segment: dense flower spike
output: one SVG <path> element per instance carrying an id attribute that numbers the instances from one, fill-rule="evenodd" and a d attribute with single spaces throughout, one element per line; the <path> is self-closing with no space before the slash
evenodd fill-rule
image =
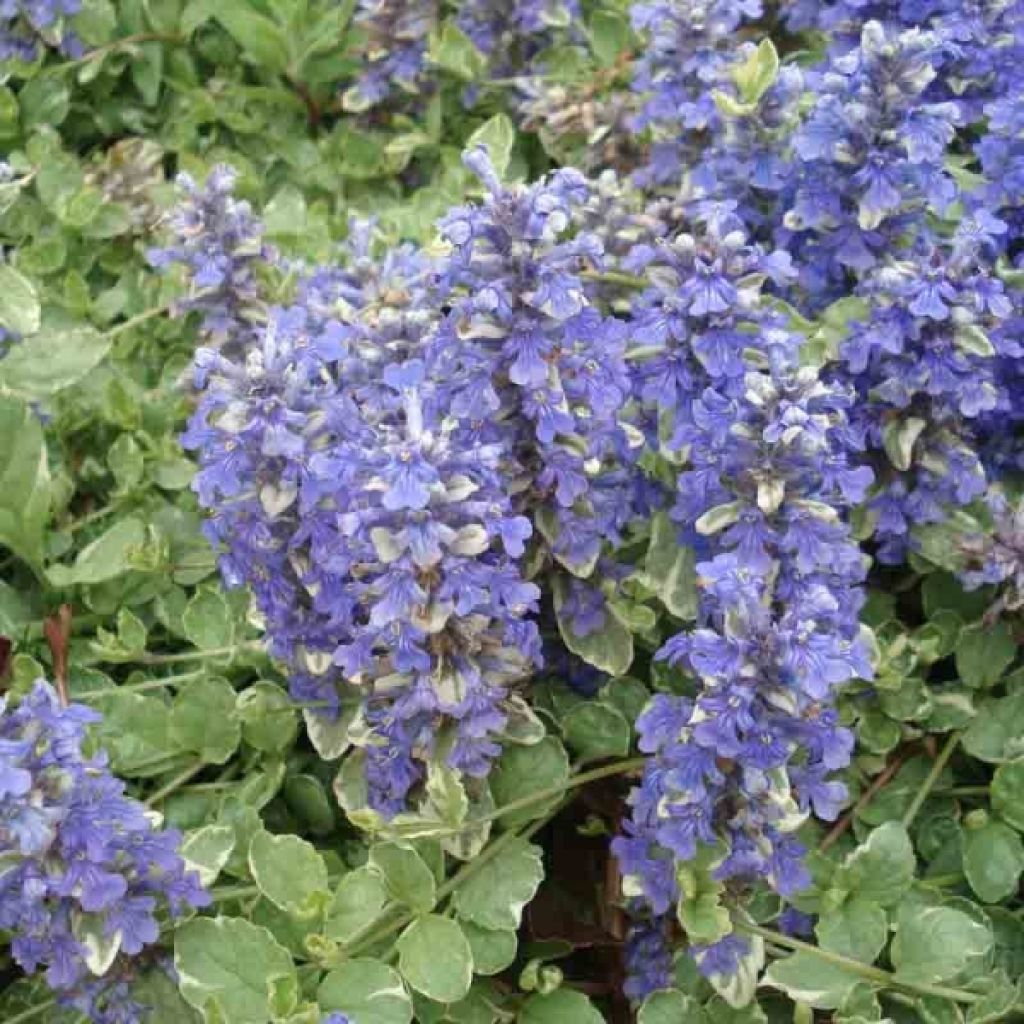
<path id="1" fill-rule="evenodd" d="M 766 880 L 785 897 L 808 883 L 800 845 L 790 834 L 808 813 L 834 818 L 846 797 L 844 787 L 828 777 L 847 763 L 853 741 L 830 707 L 836 685 L 872 673 L 857 621 L 865 566 L 837 511 L 862 498 L 872 474 L 848 464 L 849 444 L 857 439 L 846 423 L 850 395 L 821 381 L 813 368 L 798 368 L 798 344 L 759 303 L 756 272 L 782 281 L 792 274 L 787 258 L 746 244 L 740 222 L 726 218 L 697 237 L 685 235 L 658 249 L 642 248 L 630 259 L 633 267 L 657 268 L 656 284 L 642 297 L 637 329 L 662 349 L 640 369 L 641 395 L 661 409 L 667 444 L 686 453 L 674 512 L 683 540 L 696 548 L 701 594 L 697 628 L 670 639 L 658 656 L 685 667 L 701 684 L 696 699 L 657 695 L 638 722 L 641 749 L 652 754 L 642 785 L 632 794 L 633 820 L 615 845 L 633 893 L 655 914 L 665 914 L 679 896 L 677 866 L 689 864 L 719 844 L 711 865 L 715 883 Z M 748 945 L 725 937 L 694 952 L 708 976 L 729 975 Z"/>
<path id="2" fill-rule="evenodd" d="M 859 397 L 852 418 L 874 453 L 879 485 L 867 504 L 882 561 L 900 562 L 906 554 L 912 525 L 941 522 L 950 507 L 968 504 L 986 491 L 986 474 L 978 454 L 980 419 L 998 409 L 1006 413 L 1009 400 L 998 380 L 995 341 L 1003 343 L 1000 328 L 1013 309 L 1002 283 L 984 268 L 986 247 L 991 250 L 1006 226 L 988 216 L 968 243 L 921 245 L 913 261 L 893 262 L 866 277 L 858 291 L 866 300 L 871 313 L 853 323 L 849 336 L 840 349 L 840 377 L 853 385 Z M 1006 336 L 1004 342 L 1016 352 L 1017 342 Z"/>
<path id="3" fill-rule="evenodd" d="M 962 117 L 958 106 L 950 102 L 928 102 L 925 92 L 936 77 L 934 63 L 943 41 L 935 35 L 917 30 L 898 32 L 873 21 L 865 26 L 858 47 L 833 62 L 824 70 L 813 108 L 792 139 L 798 163 L 796 190 L 779 238 L 800 265 L 805 296 L 815 309 L 838 295 L 849 272 L 864 272 L 877 265 L 882 254 L 899 248 L 900 240 L 921 235 L 929 210 L 946 211 L 956 196 L 956 188 L 945 164 L 945 152 Z"/>
<path id="4" fill-rule="evenodd" d="M 515 4 L 499 0 L 464 0 L 459 6 L 455 21 L 458 26 L 482 53 L 489 58 L 491 75 L 506 76 L 529 71 L 544 72 L 543 51 L 557 40 L 559 34 L 571 33 L 582 19 L 580 0 L 519 0 Z"/>
<path id="5" fill-rule="evenodd" d="M 30 61 L 36 59 L 42 46 L 54 46 L 71 55 L 77 55 L 81 50 L 81 45 L 75 36 L 62 27 L 62 20 L 78 13 L 81 8 L 81 0 L 6 0 L 0 7 L 0 60 L 16 59 Z"/>
<path id="6" fill-rule="evenodd" d="M 128 998 L 124 989 L 91 979 L 108 971 L 118 958 L 132 958 L 158 940 L 158 913 L 166 909 L 174 916 L 210 902 L 194 875 L 186 871 L 178 851 L 179 835 L 157 831 L 142 805 L 124 796 L 124 784 L 111 776 L 104 756 L 87 757 L 82 751 L 86 726 L 100 717 L 82 705 L 61 706 L 52 687 L 40 680 L 15 708 L 0 700 L 0 840 L 5 851 L 5 869 L 0 879 L 0 927 L 11 934 L 11 955 L 27 973 L 45 967 L 47 983 L 76 1004 L 123 1005 Z M 109 1020 L 123 1020 L 111 1008 Z"/>
<path id="7" fill-rule="evenodd" d="M 180 264 L 188 273 L 192 295 L 180 304 L 183 311 L 199 310 L 203 317 L 203 330 L 218 345 L 230 337 L 237 349 L 248 343 L 252 326 L 244 314 L 257 297 L 256 268 L 275 259 L 275 253 L 261 241 L 262 226 L 252 214 L 249 204 L 233 197 L 237 174 L 229 166 L 214 167 L 202 189 L 186 174 L 178 175 L 177 184 L 185 198 L 171 217 L 171 226 L 175 237 L 172 245 L 151 250 L 147 256 L 157 270 Z"/>
<path id="8" fill-rule="evenodd" d="M 637 178 L 647 185 L 678 184 L 687 168 L 694 163 L 709 134 L 718 127 L 718 113 L 710 86 L 718 82 L 723 66 L 729 61 L 737 30 L 746 22 L 759 17 L 763 11 L 760 0 L 651 0 L 631 5 L 632 26 L 646 38 L 646 46 L 635 67 L 634 87 L 646 100 L 633 125 L 635 131 L 651 130 L 652 146 L 650 164 Z"/>
<path id="9" fill-rule="evenodd" d="M 400 810 L 431 756 L 443 748 L 448 765 L 470 775 L 485 774 L 505 720 L 507 684 L 526 677 L 540 660 L 540 636 L 526 616 L 537 609 L 538 588 L 524 581 L 516 565 L 533 527 L 512 508 L 502 474 L 515 471 L 501 435 L 475 438 L 448 413 L 448 396 L 424 379 L 423 362 L 413 357 L 436 318 L 424 304 L 431 263 L 407 248 L 372 259 L 370 228 L 354 223 L 346 267 L 318 269 L 300 282 L 295 306 L 267 310 L 267 324 L 236 359 L 208 349 L 197 358 L 197 384 L 205 393 L 185 439 L 202 457 L 196 485 L 202 503 L 213 511 L 206 532 L 222 550 L 221 569 L 228 583 L 249 583 L 266 623 L 272 652 L 294 666 L 293 693 L 338 707 L 340 682 L 357 685 L 364 708 L 351 732 L 365 748 L 371 807 L 388 816 Z"/>
<path id="10" fill-rule="evenodd" d="M 367 66 L 357 81 L 344 95 L 345 109 L 355 112 L 363 111 L 387 99 L 400 90 L 414 95 L 423 89 L 428 37 L 436 24 L 438 13 L 438 0 L 359 0 L 354 20 L 365 36 L 364 55 Z"/>
<path id="11" fill-rule="evenodd" d="M 442 223 L 442 232 L 454 247 L 440 280 L 450 296 L 451 312 L 428 347 L 431 376 L 438 382 L 440 400 L 462 421 L 462 434 L 505 443 L 521 468 L 521 479 L 511 485 L 520 494 L 519 507 L 535 512 L 535 522 L 558 559 L 577 575 L 590 574 L 606 540 L 616 541 L 632 513 L 631 454 L 617 416 L 631 393 L 624 358 L 626 333 L 621 322 L 601 315 L 587 299 L 581 272 L 601 262 L 602 248 L 596 236 L 586 233 L 569 235 L 572 219 L 588 197 L 588 183 L 575 171 L 560 171 L 530 188 L 503 188 L 483 148 L 465 158 L 487 187 L 483 205 L 453 209 Z"/>

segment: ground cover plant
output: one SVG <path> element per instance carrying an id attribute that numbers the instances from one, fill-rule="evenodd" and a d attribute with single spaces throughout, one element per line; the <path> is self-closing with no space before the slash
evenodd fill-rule
<path id="1" fill-rule="evenodd" d="M 514 0 L 12 0 L 0 4 L 0 1012 L 4 1024 L 561 1024 L 994 1023 L 1024 1017 L 1024 168 L 1024 4 L 1015 0 Z"/>

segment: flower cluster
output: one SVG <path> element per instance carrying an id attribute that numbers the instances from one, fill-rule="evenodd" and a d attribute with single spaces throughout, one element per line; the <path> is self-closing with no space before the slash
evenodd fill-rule
<path id="1" fill-rule="evenodd" d="M 363 53 L 367 66 L 354 85 L 345 92 L 343 100 L 346 109 L 355 112 L 366 110 L 387 99 L 399 90 L 415 95 L 423 89 L 426 67 L 427 40 L 437 21 L 438 7 L 437 0 L 359 0 L 354 20 L 364 34 Z"/>
<path id="2" fill-rule="evenodd" d="M 390 816 L 401 809 L 434 753 L 468 776 L 485 774 L 506 719 L 503 708 L 509 683 L 526 678 L 540 659 L 540 638 L 528 615 L 537 610 L 538 588 L 523 579 L 517 563 L 533 530 L 530 521 L 514 509 L 505 480 L 519 475 L 503 430 L 481 430 L 416 357 L 440 327 L 427 292 L 434 271 L 428 259 L 406 247 L 375 258 L 368 226 L 354 223 L 345 266 L 314 269 L 300 281 L 293 306 L 265 310 L 265 323 L 236 358 L 222 349 L 199 352 L 196 383 L 204 394 L 184 441 L 201 454 L 196 486 L 201 502 L 213 512 L 205 530 L 221 552 L 221 571 L 229 584 L 249 583 L 267 627 L 272 652 L 292 665 L 295 696 L 328 703 L 327 714 L 337 714 L 340 683 L 357 686 L 362 710 L 349 732 L 364 753 L 371 808 Z"/>
<path id="3" fill-rule="evenodd" d="M 636 63 L 633 88 L 646 99 L 632 126 L 635 131 L 651 131 L 652 142 L 649 166 L 637 176 L 644 185 L 677 184 L 699 155 L 700 150 L 718 126 L 718 114 L 711 87 L 719 82 L 723 68 L 730 60 L 737 30 L 746 22 L 759 18 L 762 12 L 761 0 L 647 0 L 632 5 L 630 11 L 634 29 L 646 37 L 645 49 Z"/>
<path id="4" fill-rule="evenodd" d="M 686 453 L 673 514 L 680 527 L 680 539 L 697 550 L 700 597 L 697 628 L 669 639 L 658 656 L 682 667 L 698 681 L 697 697 L 657 695 L 638 721 L 641 749 L 651 755 L 641 785 L 631 795 L 632 820 L 615 846 L 628 879 L 628 891 L 655 917 L 666 914 L 680 895 L 677 866 L 693 861 L 704 848 L 716 848 L 712 879 L 735 886 L 764 877 L 784 897 L 808 883 L 800 845 L 791 834 L 811 810 L 824 818 L 836 817 L 845 797 L 844 787 L 828 777 L 848 761 L 853 742 L 831 707 L 836 686 L 872 672 L 858 623 L 864 564 L 837 511 L 862 499 L 872 474 L 849 463 L 858 438 L 847 422 L 850 395 L 823 382 L 814 369 L 798 367 L 798 344 L 760 304 L 754 270 L 780 281 L 793 274 L 786 257 L 748 245 L 737 219 L 711 223 L 702 236 L 684 235 L 658 249 L 641 247 L 630 263 L 651 268 L 658 283 L 642 297 L 637 329 L 662 348 L 641 370 L 641 395 L 661 409 L 668 446 Z M 694 951 L 700 968 L 710 976 L 731 974 L 745 942 L 724 933 L 718 942 Z"/>
<path id="5" fill-rule="evenodd" d="M 566 29 L 579 22 L 581 15 L 580 0 L 518 0 L 514 3 L 507 3 L 500 0 L 463 0 L 459 7 L 456 22 L 478 49 L 492 60 L 492 73 L 503 77 L 525 66 L 552 41 L 552 34 L 555 30 Z"/>
<path id="6" fill-rule="evenodd" d="M 18 59 L 24 61 L 36 60 L 42 46 L 53 46 L 72 56 L 81 52 L 81 45 L 75 36 L 63 28 L 63 19 L 78 13 L 81 8 L 81 0 L 8 0 L 0 6 L 0 60 Z"/>
<path id="7" fill-rule="evenodd" d="M 778 239 L 794 256 L 802 272 L 803 293 L 816 309 L 841 294 L 849 272 L 863 273 L 877 265 L 883 253 L 899 249 L 899 242 L 920 232 L 930 210 L 945 211 L 956 197 L 956 187 L 945 165 L 946 150 L 961 119 L 959 108 L 952 102 L 928 102 L 925 93 L 937 74 L 934 65 L 941 38 L 915 29 L 899 32 L 870 21 L 862 31 L 859 46 L 831 63 L 822 73 L 813 108 L 793 137 L 797 181 Z"/>
<path id="8" fill-rule="evenodd" d="M 204 330 L 215 344 L 222 344 L 229 336 L 239 349 L 247 343 L 252 326 L 244 317 L 258 296 L 257 268 L 274 260 L 274 251 L 261 240 L 262 226 L 253 215 L 248 203 L 233 197 L 237 176 L 233 169 L 223 165 L 214 168 L 201 189 L 188 174 L 180 174 L 176 182 L 184 198 L 172 215 L 171 226 L 175 241 L 171 246 L 153 249 L 147 254 L 151 265 L 160 271 L 179 264 L 187 269 L 192 294 L 180 304 L 181 311 L 200 311 Z"/>
<path id="9" fill-rule="evenodd" d="M 913 260 L 891 262 L 865 277 L 858 291 L 868 300 L 870 313 L 855 323 L 841 347 L 839 377 L 853 385 L 859 398 L 852 419 L 864 433 L 878 472 L 878 486 L 867 503 L 880 560 L 899 563 L 906 556 L 912 525 L 941 522 L 950 507 L 966 505 L 983 494 L 988 483 L 979 452 L 979 422 L 986 414 L 1007 413 L 1013 397 L 1005 393 L 997 376 L 996 344 L 1017 347 L 1017 341 L 997 330 L 1013 309 L 1002 283 L 984 268 L 984 251 L 1006 226 L 987 215 L 978 217 L 969 239 L 920 247 Z"/>
<path id="10" fill-rule="evenodd" d="M 428 59 L 428 45 L 431 35 L 438 31 L 441 5 L 435 0 L 359 0 L 353 21 L 361 30 L 360 55 L 367 66 L 343 95 L 344 109 L 358 114 L 403 95 L 415 97 L 428 94 L 438 87 Z M 460 0 L 451 22 L 466 36 L 486 62 L 487 75 L 501 78 L 544 71 L 543 52 L 562 34 L 572 35 L 572 26 L 580 21 L 581 11 L 578 0 L 522 0 L 511 4 L 487 0 Z M 467 104 L 474 102 L 479 88 L 475 84 L 462 93 Z"/>
<path id="11" fill-rule="evenodd" d="M 988 504 L 991 517 L 991 527 L 983 532 L 968 534 L 960 539 L 960 546 L 965 565 L 960 577 L 970 590 L 985 585 L 996 585 L 1001 591 L 992 612 L 998 613 L 1004 610 L 1012 612 L 1024 607 L 1024 499 L 1011 500 L 1004 492 L 994 490 L 988 496 Z"/>
<path id="12" fill-rule="evenodd" d="M 501 446 L 458 437 L 456 422 L 444 418 L 425 380 L 421 361 L 389 366 L 383 380 L 395 398 L 367 409 L 365 422 L 351 424 L 351 434 L 311 458 L 307 503 L 328 495 L 336 513 L 336 527 L 313 547 L 312 557 L 333 554 L 339 588 L 314 596 L 314 610 L 333 614 L 337 646 L 333 659 L 348 680 L 367 689 L 363 713 L 371 734 L 366 751 L 371 807 L 389 816 L 404 807 L 407 792 L 422 776 L 424 759 L 444 748 L 448 765 L 469 776 L 484 776 L 499 748 L 495 740 L 507 722 L 503 707 L 506 684 L 527 678 L 540 660 L 540 637 L 527 615 L 537 610 L 539 588 L 524 581 L 516 564 L 533 529 L 527 519 L 515 514 L 503 487 Z"/>
<path id="13" fill-rule="evenodd" d="M 0 701 L 0 836 L 5 854 L 5 869 L 0 878 L 0 928 L 11 933 L 12 958 L 28 973 L 45 967 L 47 983 L 78 1006 L 82 1001 L 112 1006 L 129 999 L 122 988 L 93 980 L 113 969 L 115 981 L 118 961 L 138 955 L 159 937 L 158 912 L 165 909 L 175 916 L 210 902 L 194 875 L 186 871 L 178 851 L 179 835 L 156 830 L 142 805 L 124 796 L 124 784 L 110 775 L 104 756 L 87 757 L 83 751 L 86 726 L 99 716 L 81 705 L 62 707 L 50 685 L 40 681 L 14 709 Z"/>
<path id="14" fill-rule="evenodd" d="M 624 359 L 626 332 L 622 322 L 602 315 L 588 300 L 582 273 L 600 263 L 603 248 L 595 234 L 569 232 L 589 193 L 585 180 L 576 171 L 559 171 L 530 188 L 503 188 L 483 148 L 466 155 L 466 163 L 479 175 L 487 190 L 483 205 L 455 208 L 442 222 L 441 231 L 454 248 L 440 276 L 452 309 L 428 346 L 429 365 L 443 401 L 462 422 L 461 436 L 503 442 L 522 470 L 521 480 L 509 483 L 519 494 L 520 507 L 532 509 L 537 527 L 550 544 L 554 556 L 574 574 L 586 576 L 594 569 L 606 541 L 616 542 L 632 514 L 631 452 L 617 418 L 632 388 Z"/>

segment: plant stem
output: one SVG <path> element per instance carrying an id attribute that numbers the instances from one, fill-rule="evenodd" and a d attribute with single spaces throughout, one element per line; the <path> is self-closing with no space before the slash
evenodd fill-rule
<path id="1" fill-rule="evenodd" d="M 888 971 L 868 965 L 752 923 L 743 922 L 736 924 L 739 930 L 754 934 L 783 947 L 815 956 L 822 960 L 883 987 L 938 997 L 965 1004 L 972 1004 L 981 1000 L 982 996 L 976 993 L 920 982 L 907 981 Z"/>
<path id="2" fill-rule="evenodd" d="M 819 850 L 824 851 L 834 845 L 850 827 L 854 819 L 871 801 L 877 793 L 889 783 L 902 766 L 906 758 L 905 754 L 897 755 L 889 765 L 875 778 L 849 811 L 848 810 L 820 843 Z"/>
<path id="3" fill-rule="evenodd" d="M 157 307 L 153 307 L 138 314 L 108 329 L 104 333 L 110 337 L 115 337 L 156 317 L 167 314 L 173 308 L 174 302 L 169 302 Z"/>
<path id="4" fill-rule="evenodd" d="M 465 864 L 460 870 L 437 889 L 434 908 L 494 859 L 509 846 L 518 840 L 528 840 L 547 823 L 565 804 L 561 803 L 556 808 L 521 831 L 510 830 L 491 843 L 479 856 Z M 351 957 L 361 949 L 369 947 L 402 929 L 416 917 L 416 913 L 404 913 L 395 920 L 378 927 L 375 922 L 357 932 L 344 947 L 347 955 Z"/>
<path id="5" fill-rule="evenodd" d="M 80 57 L 54 65 L 46 69 L 44 73 L 54 73 L 80 66 L 102 57 L 123 47 L 149 42 L 185 43 L 186 37 L 176 34 L 146 32 L 130 35 L 110 42 L 87 52 Z"/>
<path id="6" fill-rule="evenodd" d="M 616 271 L 581 271 L 580 276 L 586 280 L 623 286 L 639 290 L 645 289 L 649 285 L 644 279 L 638 276 Z"/>
<path id="7" fill-rule="evenodd" d="M 262 641 L 251 641 L 218 648 L 166 654 L 143 654 L 135 661 L 147 665 L 153 665 L 170 664 L 229 656 L 245 651 L 253 651 L 262 650 Z"/>
<path id="8" fill-rule="evenodd" d="M 207 674 L 205 670 L 197 670 L 168 676 L 160 679 L 148 680 L 139 683 L 118 685 L 111 688 L 86 691 L 80 693 L 72 694 L 73 700 L 80 701 L 105 698 L 122 694 L 139 693 L 175 686 L 187 680 L 201 677 Z"/>
<path id="9" fill-rule="evenodd" d="M 210 894 L 214 902 L 222 902 L 230 900 L 239 899 L 252 895 L 259 895 L 260 891 L 258 887 L 254 885 L 248 886 L 237 886 L 211 890 Z"/>
<path id="10" fill-rule="evenodd" d="M 935 785 L 943 769 L 948 762 L 960 740 L 960 732 L 953 732 L 948 738 L 944 746 L 936 758 L 929 772 L 904 815 L 902 821 L 904 826 L 909 828 L 921 807 Z"/>
<path id="11" fill-rule="evenodd" d="M 198 761 L 183 771 L 145 800 L 146 806 L 153 807 L 172 794 L 201 772 L 205 766 L 205 762 Z"/>
<path id="12" fill-rule="evenodd" d="M 933 791 L 935 795 L 955 797 L 987 797 L 990 793 L 990 786 L 986 785 L 980 785 L 976 786 L 963 786 L 938 789 Z"/>
<path id="13" fill-rule="evenodd" d="M 56 1006 L 56 999 L 52 998 L 33 1006 L 11 1018 L 7 1019 L 3 1024 L 24 1024 L 29 1021 L 35 1019 Z"/>
<path id="14" fill-rule="evenodd" d="M 644 757 L 637 757 L 616 762 L 572 776 L 564 783 L 544 789 L 506 804 L 490 813 L 468 822 L 463 826 L 434 834 L 438 836 L 453 836 L 484 823 L 494 821 L 594 781 L 625 773 L 643 766 L 648 759 Z"/>

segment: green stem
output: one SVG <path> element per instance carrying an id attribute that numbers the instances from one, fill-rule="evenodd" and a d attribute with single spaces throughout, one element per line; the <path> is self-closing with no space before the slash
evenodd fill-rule
<path id="1" fill-rule="evenodd" d="M 224 647 L 168 654 L 143 654 L 137 660 L 140 664 L 151 665 L 170 664 L 230 656 L 239 652 L 261 650 L 263 645 L 261 641 L 251 641 L 245 643 L 230 645 Z"/>
<path id="2" fill-rule="evenodd" d="M 260 895 L 260 890 L 256 885 L 242 886 L 227 887 L 220 889 L 213 889 L 210 894 L 214 902 L 225 902 L 230 900 L 241 899 L 253 895 Z"/>
<path id="3" fill-rule="evenodd" d="M 980 1001 L 983 997 L 975 993 L 919 982 L 907 981 L 888 971 L 868 965 L 752 923 L 737 923 L 738 929 L 761 937 L 768 941 L 795 951 L 805 952 L 848 972 L 857 975 L 882 987 L 938 997 L 965 1004 L 972 1004 Z"/>
<path id="4" fill-rule="evenodd" d="M 586 280 L 617 285 L 634 289 L 641 290 L 647 287 L 648 283 L 645 279 L 638 276 L 616 271 L 581 271 L 580 276 Z"/>
<path id="5" fill-rule="evenodd" d="M 83 65 L 100 58 L 123 47 L 149 42 L 183 43 L 187 41 L 185 37 L 177 34 L 157 33 L 149 32 L 130 35 L 95 48 L 77 58 L 53 65 L 45 69 L 45 73 L 55 73 Z"/>
<path id="6" fill-rule="evenodd" d="M 962 786 L 939 789 L 934 791 L 936 795 L 955 797 L 986 797 L 990 795 L 990 787 L 987 785 L 980 785 L 976 786 Z"/>
<path id="7" fill-rule="evenodd" d="M 190 766 L 146 799 L 145 803 L 147 807 L 152 807 L 159 803 L 185 785 L 205 768 L 205 762 L 199 761 Z"/>
<path id="8" fill-rule="evenodd" d="M 104 332 L 109 337 L 114 337 L 159 316 L 167 314 L 173 307 L 174 303 L 170 302 L 146 310 L 118 324 Z"/>
<path id="9" fill-rule="evenodd" d="M 948 738 L 945 745 L 936 758 L 929 772 L 904 815 L 902 820 L 905 827 L 909 828 L 921 807 L 935 785 L 943 769 L 948 762 L 960 740 L 960 732 L 954 732 Z"/>
<path id="10" fill-rule="evenodd" d="M 434 909 L 452 893 L 481 870 L 509 846 L 518 840 L 528 840 L 538 831 L 563 807 L 560 805 L 522 831 L 510 830 L 491 843 L 479 856 L 465 864 L 460 870 L 437 889 L 434 905 Z M 345 952 L 350 957 L 356 955 L 360 949 L 369 948 L 403 928 L 416 918 L 416 913 L 404 913 L 395 920 L 378 927 L 375 922 L 356 933 L 345 945 Z"/>
<path id="11" fill-rule="evenodd" d="M 123 684 L 111 688 L 85 691 L 71 694 L 74 701 L 84 701 L 92 699 L 101 699 L 122 694 L 141 693 L 176 686 L 185 681 L 206 676 L 206 669 L 202 669 L 132 684 Z"/>
<path id="12" fill-rule="evenodd" d="M 52 998 L 35 1005 L 13 1017 L 6 1020 L 3 1024 L 24 1024 L 39 1017 L 47 1011 L 56 1006 L 56 999 Z"/>
<path id="13" fill-rule="evenodd" d="M 561 784 L 544 789 L 506 804 L 488 814 L 467 822 L 464 826 L 435 834 L 439 836 L 454 836 L 484 823 L 494 821 L 594 781 L 610 777 L 643 767 L 648 759 L 643 756 L 620 761 L 584 772 L 571 777 Z"/>

